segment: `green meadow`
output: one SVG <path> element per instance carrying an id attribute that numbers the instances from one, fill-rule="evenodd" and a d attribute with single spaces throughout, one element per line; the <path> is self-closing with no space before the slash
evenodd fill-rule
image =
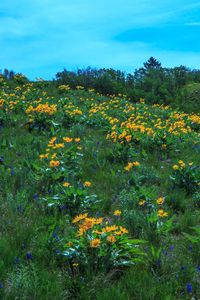
<path id="1" fill-rule="evenodd" d="M 67 85 L 58 85 L 48 84 L 44 81 L 11 84 L 1 76 L 0 81 L 0 281 L 0 299 L 6 300 L 19 299 L 63 300 L 67 299 L 116 300 L 151 300 L 200 299 L 200 172 L 199 168 L 200 154 L 199 133 L 200 117 L 198 113 L 186 112 L 161 104 L 148 104 L 141 98 L 136 101 L 123 94 L 105 96 L 92 89 L 85 89 L 81 86 L 72 89 Z"/>

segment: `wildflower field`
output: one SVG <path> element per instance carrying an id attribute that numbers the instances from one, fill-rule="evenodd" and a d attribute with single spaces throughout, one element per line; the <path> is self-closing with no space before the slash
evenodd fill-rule
<path id="1" fill-rule="evenodd" d="M 144 99 L 129 99 L 123 94 L 103 96 L 91 89 L 85 91 L 80 85 L 73 90 L 67 85 L 57 86 L 44 81 L 22 84 L 10 84 L 0 77 L 0 273 L 0 299 L 49 299 L 62 300 L 67 299 L 128 300 L 137 299 L 146 300 L 200 299 L 200 172 L 198 164 L 200 160 L 200 139 L 199 135 L 200 117 L 198 113 L 187 113 L 175 110 L 168 106 L 146 104 Z"/>

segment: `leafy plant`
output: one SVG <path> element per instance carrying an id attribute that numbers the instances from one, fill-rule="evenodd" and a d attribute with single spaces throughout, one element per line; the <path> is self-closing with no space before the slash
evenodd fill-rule
<path id="1" fill-rule="evenodd" d="M 65 237 L 62 246 L 61 255 L 65 257 L 72 269 L 73 274 L 74 272 L 74 267 L 79 273 L 82 269 L 85 273 L 92 271 L 104 271 L 108 272 L 114 268 L 123 268 L 140 263 L 145 263 L 146 259 L 146 255 L 143 249 L 142 245 L 146 244 L 145 240 L 132 239 L 127 236 L 128 232 L 127 229 L 120 225 L 120 220 L 115 225 L 111 219 L 107 220 L 106 218 L 98 217 L 99 218 L 90 217 L 89 217 L 87 213 L 76 216 L 71 223 L 77 225 L 74 229 L 74 233 L 72 237 L 67 239 Z"/>
<path id="2" fill-rule="evenodd" d="M 199 167 L 193 165 L 193 163 L 186 164 L 181 160 L 179 160 L 178 164 L 173 165 L 173 174 L 170 178 L 175 186 L 178 186 L 185 189 L 188 194 L 192 194 L 199 189 L 200 175 Z"/>

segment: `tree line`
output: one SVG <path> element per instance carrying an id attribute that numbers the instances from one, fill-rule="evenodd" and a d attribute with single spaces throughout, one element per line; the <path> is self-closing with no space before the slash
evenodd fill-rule
<path id="1" fill-rule="evenodd" d="M 138 99 L 143 98 L 149 103 L 158 103 L 168 105 L 177 106 L 182 109 L 188 111 L 197 111 L 200 107 L 200 70 L 192 70 L 184 66 L 182 66 L 171 68 L 164 68 L 156 58 L 150 57 L 143 65 L 141 68 L 135 70 L 132 74 L 110 68 L 108 69 L 104 68 L 96 69 L 89 67 L 85 69 L 79 69 L 76 71 L 69 71 L 65 69 L 61 72 L 59 72 L 55 75 L 55 79 L 58 84 L 67 84 L 73 88 L 80 85 L 87 89 L 88 88 L 93 88 L 97 91 L 103 94 L 125 94 L 133 100 L 137 101 Z"/>
<path id="2" fill-rule="evenodd" d="M 49 82 L 50 85 L 55 86 L 63 84 L 68 85 L 72 88 L 76 88 L 76 86 L 82 86 L 86 89 L 93 88 L 98 92 L 105 95 L 110 94 L 114 95 L 125 94 L 133 101 L 137 101 L 141 98 L 144 98 L 146 102 L 152 104 L 156 103 L 174 106 L 189 112 L 198 111 L 200 107 L 200 70 L 196 69 L 190 69 L 184 66 L 169 68 L 163 67 L 161 63 L 154 57 L 150 57 L 143 65 L 141 68 L 137 69 L 132 73 L 127 73 L 120 70 L 115 70 L 112 68 L 102 68 L 98 69 L 90 67 L 83 69 L 79 69 L 75 71 L 71 71 L 66 69 L 55 74 L 55 78 Z M 15 72 L 5 69 L 1 74 L 9 81 L 15 81 L 19 84 L 23 84 L 28 80 L 24 75 L 20 76 L 16 76 Z"/>

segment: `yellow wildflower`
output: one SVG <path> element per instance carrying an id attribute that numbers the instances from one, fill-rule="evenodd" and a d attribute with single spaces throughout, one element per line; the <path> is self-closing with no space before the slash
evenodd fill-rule
<path id="1" fill-rule="evenodd" d="M 49 153 L 48 155 L 48 153 L 44 154 L 39 155 L 40 160 L 41 159 L 46 158 L 48 158 Z"/>
<path id="2" fill-rule="evenodd" d="M 79 264 L 77 263 L 73 263 L 72 266 L 75 267 L 79 266 Z"/>
<path id="3" fill-rule="evenodd" d="M 122 233 L 123 234 L 128 233 L 128 230 L 125 228 L 121 226 L 120 225 L 120 230 Z"/>
<path id="4" fill-rule="evenodd" d="M 63 185 L 65 187 L 69 187 L 70 185 L 70 183 L 68 182 L 64 182 Z"/>
<path id="5" fill-rule="evenodd" d="M 132 138 L 131 135 L 126 135 L 128 136 L 125 136 L 126 141 L 129 142 L 130 142 Z"/>
<path id="6" fill-rule="evenodd" d="M 56 158 L 57 154 L 58 153 L 53 153 L 51 157 L 52 159 Z"/>
<path id="7" fill-rule="evenodd" d="M 76 223 L 80 221 L 81 220 L 85 219 L 87 217 L 88 213 L 84 213 L 86 214 L 81 214 L 77 216 L 73 219 L 72 223 Z"/>
<path id="8" fill-rule="evenodd" d="M 156 201 L 158 205 L 162 205 L 164 202 L 164 198 L 163 197 L 159 197 Z"/>
<path id="9" fill-rule="evenodd" d="M 113 226 L 107 226 L 101 230 L 104 232 L 111 232 L 119 229 L 119 227 L 115 225 L 111 225 Z"/>
<path id="10" fill-rule="evenodd" d="M 68 143 L 72 142 L 73 139 L 69 137 L 63 137 L 63 140 Z"/>
<path id="11" fill-rule="evenodd" d="M 185 168 L 185 163 L 181 160 L 178 161 L 178 162 L 181 168 L 181 169 Z"/>
<path id="12" fill-rule="evenodd" d="M 141 164 L 139 162 L 135 161 L 134 163 L 133 161 L 133 166 L 139 166 Z"/>
<path id="13" fill-rule="evenodd" d="M 129 162 L 126 167 L 123 168 L 128 172 L 130 171 L 133 166 L 133 163 Z"/>
<path id="14" fill-rule="evenodd" d="M 116 239 L 114 235 L 112 233 L 111 235 L 107 237 L 107 241 L 111 243 L 115 243 L 116 241 Z"/>
<path id="15" fill-rule="evenodd" d="M 158 212 L 158 216 L 162 218 L 169 216 L 167 215 L 169 214 L 162 209 L 159 209 Z"/>
<path id="16" fill-rule="evenodd" d="M 115 210 L 114 213 L 115 216 L 120 216 L 122 212 L 119 210 Z"/>
<path id="17" fill-rule="evenodd" d="M 99 247 L 100 243 L 100 239 L 96 238 L 97 239 L 93 239 L 90 243 L 90 245 L 92 248 L 96 248 Z"/>
<path id="18" fill-rule="evenodd" d="M 173 167 L 173 171 L 174 169 L 175 171 L 179 169 L 179 166 L 177 165 L 173 165 L 172 169 Z"/>
<path id="19" fill-rule="evenodd" d="M 85 187 L 89 187 L 93 184 L 91 182 L 87 181 L 85 181 L 84 184 Z"/>
<path id="20" fill-rule="evenodd" d="M 50 163 L 50 167 L 58 167 L 60 164 L 60 162 L 58 161 L 51 160 Z"/>
<path id="21" fill-rule="evenodd" d="M 76 142 L 80 142 L 80 138 L 75 138 L 74 141 Z"/>
<path id="22" fill-rule="evenodd" d="M 146 202 L 145 200 L 141 200 L 137 203 L 141 206 L 144 206 Z"/>

